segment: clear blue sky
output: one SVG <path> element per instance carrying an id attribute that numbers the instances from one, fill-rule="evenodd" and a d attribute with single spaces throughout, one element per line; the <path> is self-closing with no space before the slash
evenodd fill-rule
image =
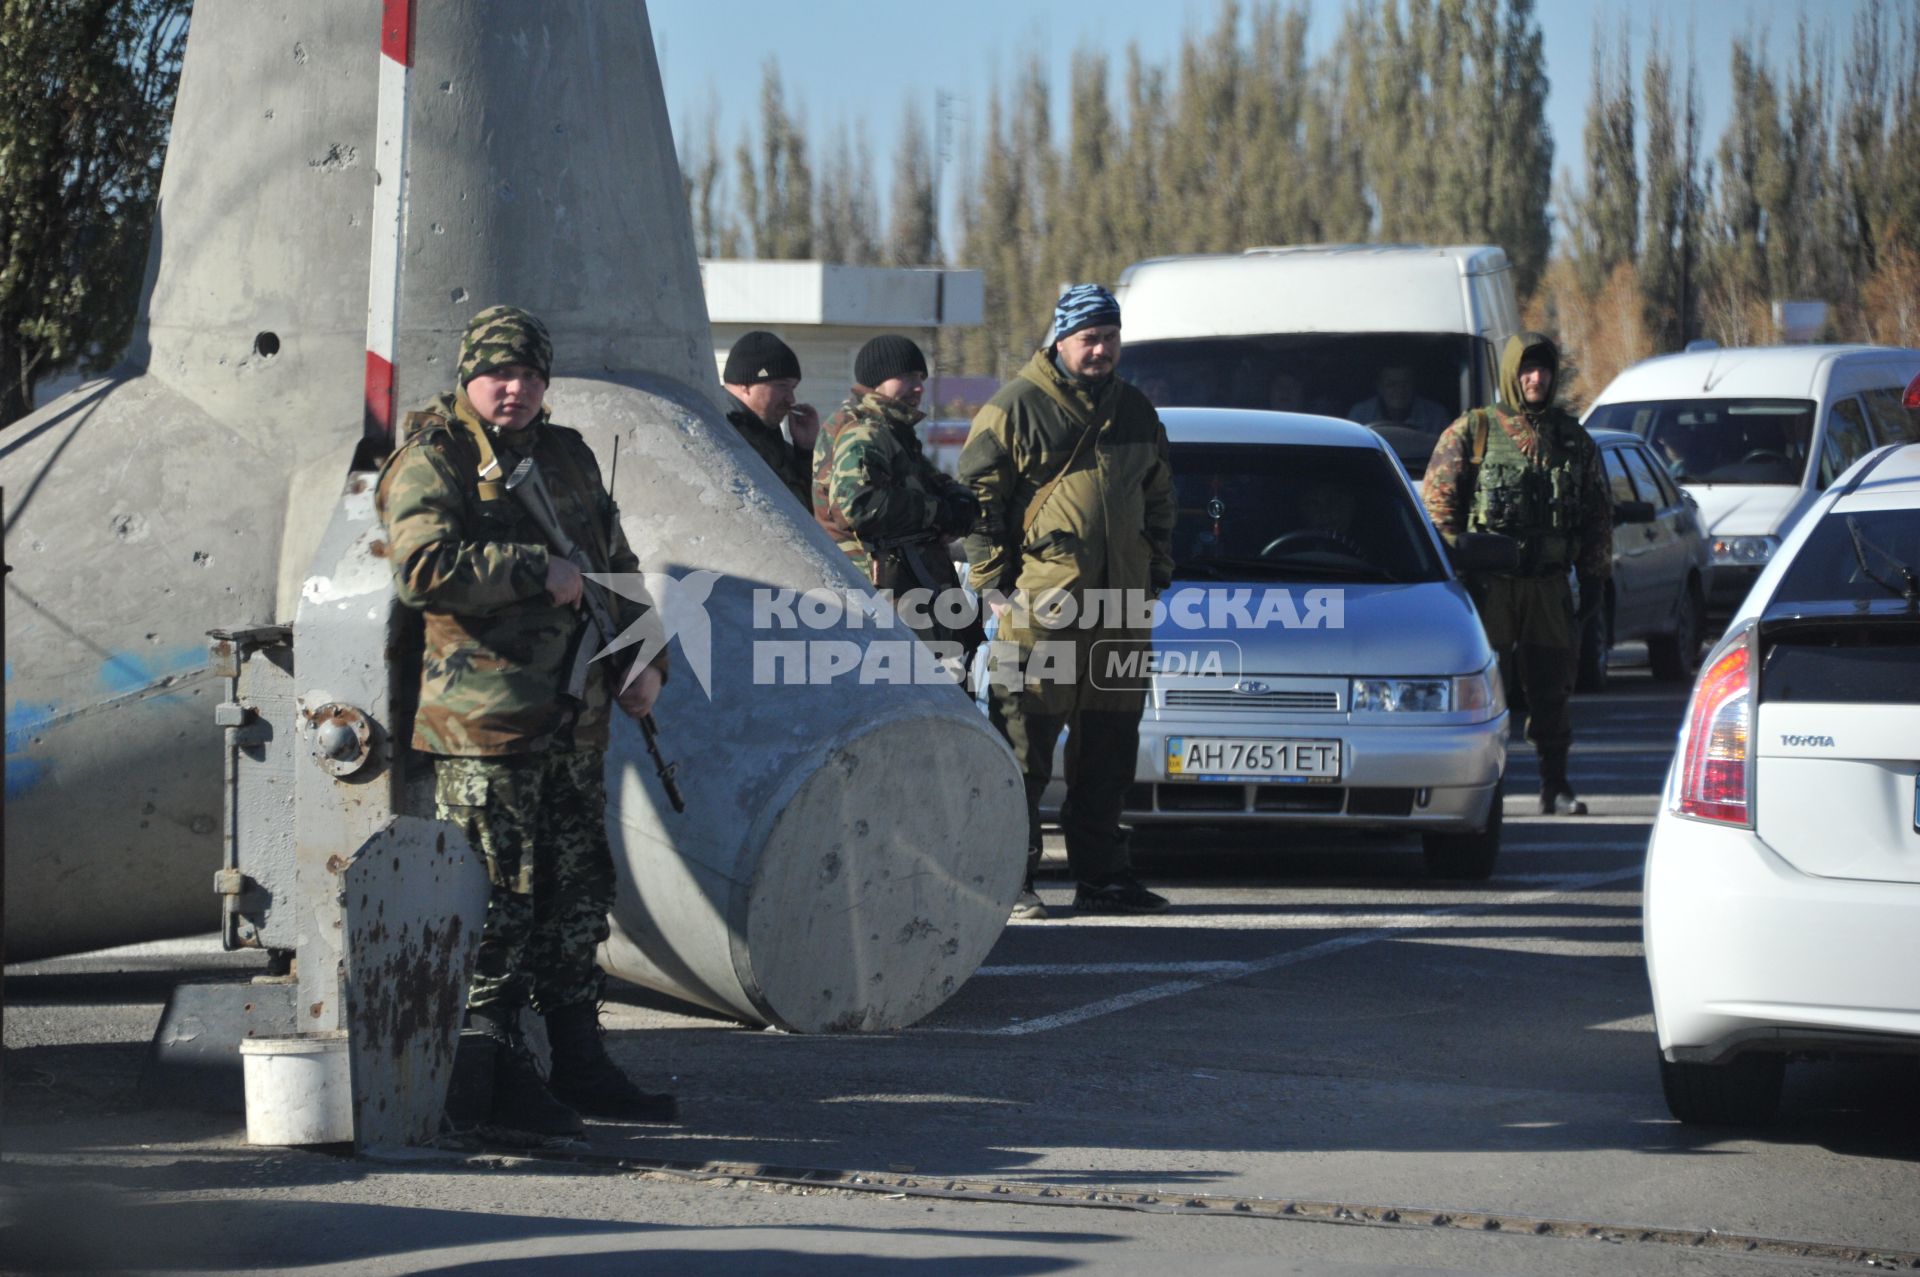
<path id="1" fill-rule="evenodd" d="M 790 104 L 803 110 L 816 147 L 824 146 L 838 128 L 865 121 L 878 168 L 876 186 L 884 209 L 898 122 L 909 94 L 919 97 L 923 118 L 930 119 L 937 90 L 957 95 L 962 140 L 970 120 L 982 126 L 996 76 L 1003 84 L 1031 48 L 1047 49 L 1059 126 L 1064 128 L 1064 95 L 1073 51 L 1084 46 L 1109 51 L 1118 70 L 1128 44 L 1137 42 L 1148 60 L 1173 66 L 1185 32 L 1216 24 L 1220 0 L 1105 0 L 1089 5 L 981 0 L 906 4 L 848 0 L 653 0 L 648 5 L 677 138 L 690 122 L 703 121 L 717 96 L 721 143 L 728 156 L 757 114 L 761 67 L 769 57 L 778 59 Z M 1626 16 L 1636 50 L 1643 50 L 1656 14 L 1666 29 L 1664 41 L 1680 60 L 1690 33 L 1699 67 L 1704 139 L 1710 151 L 1728 120 L 1730 50 L 1735 37 L 1757 26 L 1769 30 L 1775 67 L 1785 67 L 1801 13 L 1828 27 L 1836 64 L 1849 46 L 1852 17 L 1865 0 L 1735 0 L 1538 0 L 1552 90 L 1548 116 L 1556 144 L 1556 172 L 1581 182 L 1581 135 L 1597 14 L 1613 32 Z M 1336 35 L 1346 0 L 1310 0 L 1310 50 L 1317 56 Z M 950 165 L 945 186 L 949 203 L 960 169 Z"/>

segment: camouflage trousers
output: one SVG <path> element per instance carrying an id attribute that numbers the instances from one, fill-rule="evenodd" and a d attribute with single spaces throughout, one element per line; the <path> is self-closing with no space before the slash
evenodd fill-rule
<path id="1" fill-rule="evenodd" d="M 615 899 L 616 879 L 606 829 L 603 754 L 595 750 L 557 750 L 500 758 L 436 757 L 436 815 L 459 826 L 487 863 L 492 890 L 467 1001 L 468 1008 L 514 1011 L 527 1003 L 542 1014 L 596 999 L 601 989 L 595 951 L 609 933 L 608 913 Z"/>

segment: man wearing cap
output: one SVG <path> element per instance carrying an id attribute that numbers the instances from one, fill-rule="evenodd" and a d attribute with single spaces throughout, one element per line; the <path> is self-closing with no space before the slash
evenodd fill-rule
<path id="1" fill-rule="evenodd" d="M 1139 657 L 1151 642 L 1144 607 L 1171 583 L 1174 506 L 1167 434 L 1147 396 L 1113 375 L 1120 348 L 1120 309 L 1112 294 L 1096 284 L 1079 284 L 1064 291 L 1055 312 L 1052 339 L 975 415 L 958 471 L 981 505 L 981 514 L 966 542 L 972 585 L 993 605 L 1000 629 L 990 670 L 989 714 L 1012 748 L 1025 778 L 1029 819 L 1028 878 L 1015 917 L 1047 916 L 1031 884 L 1041 851 L 1039 799 L 1051 776 L 1054 746 L 1065 729 L 1067 794 L 1060 813 L 1078 912 L 1150 912 L 1168 903 L 1136 880 L 1121 817 L 1126 792 L 1134 778 L 1146 678 Z M 1126 601 L 1122 609 L 1084 607 L 1095 590 Z"/>
<path id="2" fill-rule="evenodd" d="M 1450 544 L 1461 532 L 1494 532 L 1517 540 L 1520 562 L 1515 573 L 1475 575 L 1466 579 L 1508 686 L 1523 689 L 1528 713 L 1524 736 L 1538 751 L 1540 774 L 1539 813 L 1582 816 L 1588 811 L 1571 786 L 1567 767 L 1573 729 L 1569 710 L 1579 633 L 1602 601 L 1612 566 L 1611 491 L 1595 443 L 1576 419 L 1553 402 L 1559 357 L 1556 345 L 1543 333 L 1525 332 L 1508 337 L 1500 361 L 1500 404 L 1471 411 L 1448 427 L 1434 447 L 1423 480 L 1423 500 L 1438 530 Z M 1579 586 L 1578 612 L 1566 578 L 1571 568 Z"/>
<path id="3" fill-rule="evenodd" d="M 814 452 L 813 506 L 816 520 L 870 582 L 897 595 L 924 590 L 930 605 L 902 610 L 901 619 L 957 669 L 963 669 L 970 648 L 979 642 L 975 628 L 942 625 L 932 599 L 960 586 L 945 543 L 972 530 L 979 508 L 970 490 L 942 472 L 927 457 L 914 428 L 926 415 L 919 410 L 928 369 L 922 350 L 906 336 L 885 333 L 868 341 L 855 356 L 855 384 L 848 400 L 821 428 Z"/>
<path id="4" fill-rule="evenodd" d="M 723 373 L 724 387 L 738 403 L 727 417 L 809 514 L 812 509 L 812 454 L 819 428 L 818 413 L 809 405 L 794 402 L 801 375 L 800 363 L 792 349 L 773 333 L 757 330 L 743 334 L 729 351 Z M 784 419 L 792 437 L 790 443 L 780 430 Z"/>
<path id="5" fill-rule="evenodd" d="M 579 1133 L 580 1113 L 634 1121 L 667 1121 L 676 1115 L 672 1096 L 640 1092 L 608 1057 L 599 1035 L 596 948 L 606 937 L 617 879 L 606 832 L 603 763 L 610 700 L 636 719 L 649 712 L 668 672 L 665 650 L 636 672 L 606 661 L 579 705 L 562 697 L 575 646 L 595 640 L 579 607 L 585 582 L 576 564 L 549 550 L 545 536 L 502 482 L 523 458 L 533 458 L 566 532 L 602 572 L 636 573 L 639 567 L 591 450 L 577 432 L 551 423 L 544 403 L 553 353 L 545 326 L 522 309 L 496 305 L 471 320 L 460 346 L 457 388 L 406 418 L 402 442 L 384 465 L 377 491 L 399 599 L 424 614 L 424 654 L 412 745 L 434 758 L 437 815 L 460 826 L 487 864 L 492 889 L 468 998 L 459 1073 L 488 1104 L 450 1099 L 449 1120 L 548 1137 Z M 544 1015 L 554 1062 L 544 1082 L 518 1032 L 522 1006 Z M 609 594 L 620 626 L 658 622 L 645 604 Z"/>

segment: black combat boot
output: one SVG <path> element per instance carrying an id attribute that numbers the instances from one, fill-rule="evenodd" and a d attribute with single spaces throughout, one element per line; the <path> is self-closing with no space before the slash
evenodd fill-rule
<path id="1" fill-rule="evenodd" d="M 1539 809 L 1541 815 L 1583 816 L 1588 814 L 1588 807 L 1572 790 L 1567 773 L 1567 755 L 1563 750 L 1553 753 L 1543 753 L 1540 758 L 1541 787 Z"/>
<path id="2" fill-rule="evenodd" d="M 553 1064 L 550 1081 L 554 1093 L 584 1115 L 618 1121 L 670 1123 L 678 1117 L 677 1101 L 671 1094 L 642 1092 L 614 1063 L 605 1050 L 596 1002 L 586 1002 L 545 1013 Z"/>
<path id="3" fill-rule="evenodd" d="M 455 1132 L 466 1132 L 488 1121 L 491 1115 L 492 1095 L 500 1043 L 489 1033 L 468 1027 L 460 1033 L 455 1053 L 444 1112 L 444 1127 Z"/>
<path id="4" fill-rule="evenodd" d="M 521 1134 L 542 1139 L 580 1135 L 584 1129 L 579 1113 L 554 1097 L 519 1034 L 510 1013 L 469 1012 L 469 1031 L 490 1038 L 495 1046 L 489 1103 L 484 1126 L 508 1135 Z"/>

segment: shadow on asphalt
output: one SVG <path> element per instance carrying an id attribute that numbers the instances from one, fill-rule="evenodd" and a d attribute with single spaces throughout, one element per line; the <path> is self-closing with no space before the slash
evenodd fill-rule
<path id="1" fill-rule="evenodd" d="M 715 1271 L 739 1274 L 833 1273 L 838 1277 L 879 1277 L 883 1274 L 960 1274 L 1013 1277 L 1062 1271 L 1077 1262 L 1064 1256 L 979 1254 L 922 1260 L 890 1253 L 889 1240 L 907 1236 L 962 1238 L 975 1248 L 1000 1243 L 1029 1250 L 1088 1246 L 1119 1239 L 1109 1234 L 890 1229 L 879 1231 L 830 1225 L 784 1224 L 780 1231 L 823 1240 L 820 1248 L 804 1251 L 721 1244 L 680 1248 L 662 1242 L 675 1237 L 723 1238 L 734 1229 L 556 1218 L 531 1214 L 316 1202 L 134 1200 L 134 1193 L 182 1191 L 176 1164 L 112 1186 L 47 1176 L 6 1203 L 15 1222 L 0 1229 L 0 1251 L 9 1272 L 201 1272 L 252 1271 L 295 1263 L 308 1267 L 364 1261 L 406 1253 L 425 1260 L 436 1250 L 518 1249 L 518 1256 L 412 1269 L 417 1272 L 566 1274 Z"/>

